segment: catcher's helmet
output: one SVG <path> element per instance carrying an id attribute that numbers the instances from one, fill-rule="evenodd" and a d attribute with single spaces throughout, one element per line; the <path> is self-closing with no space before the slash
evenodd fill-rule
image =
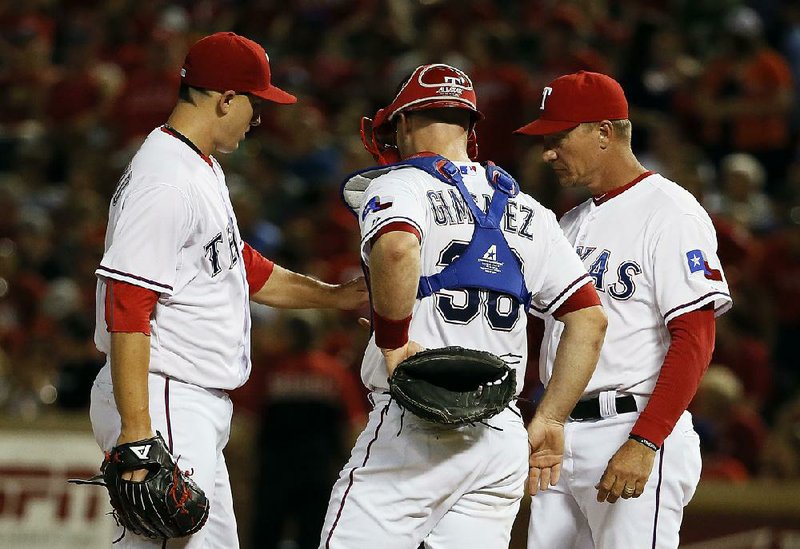
<path id="1" fill-rule="evenodd" d="M 362 118 L 361 129 L 362 140 L 366 149 L 381 163 L 386 164 L 399 161 L 400 157 L 397 152 L 392 130 L 392 120 L 401 112 L 405 112 L 438 108 L 461 108 L 471 112 L 473 124 L 484 117 L 477 108 L 477 99 L 471 79 L 461 69 L 442 63 L 422 65 L 416 68 L 411 75 L 403 84 L 393 101 L 386 107 L 377 111 L 374 119 Z M 469 156 L 473 158 L 478 155 L 474 127 L 470 129 L 469 144 Z"/>

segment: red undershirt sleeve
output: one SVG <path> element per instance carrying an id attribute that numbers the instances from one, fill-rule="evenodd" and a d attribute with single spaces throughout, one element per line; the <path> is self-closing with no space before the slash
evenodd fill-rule
<path id="1" fill-rule="evenodd" d="M 710 362 L 715 340 L 715 317 L 712 305 L 686 313 L 677 317 L 668 323 L 671 341 L 650 400 L 631 431 L 631 434 L 645 439 L 660 447 L 673 429 L 681 415 L 685 411 L 696 392 L 702 377 Z"/>
<path id="2" fill-rule="evenodd" d="M 108 332 L 115 333 L 125 332 L 130 333 L 139 332 L 150 336 L 150 318 L 160 295 L 155 291 L 125 282 L 112 279 L 106 279 L 105 310 L 105 319 Z"/>
<path id="3" fill-rule="evenodd" d="M 251 297 L 261 289 L 270 277 L 274 268 L 274 263 L 266 258 L 261 254 L 245 242 L 243 252 L 243 256 L 249 288 L 249 294 Z"/>
<path id="4" fill-rule="evenodd" d="M 586 283 L 572 294 L 554 313 L 554 317 L 558 319 L 564 315 L 578 310 L 594 306 L 601 305 L 600 299 L 594 286 L 592 283 Z"/>
<path id="5" fill-rule="evenodd" d="M 414 226 L 409 223 L 400 221 L 391 222 L 378 230 L 370 239 L 370 244 L 374 245 L 378 238 L 386 233 L 396 231 L 402 231 L 411 233 L 415 235 L 420 242 L 421 240 L 421 236 L 418 230 Z"/>

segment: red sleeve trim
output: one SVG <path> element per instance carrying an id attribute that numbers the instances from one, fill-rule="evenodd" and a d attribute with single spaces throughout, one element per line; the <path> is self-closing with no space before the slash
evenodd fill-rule
<path id="1" fill-rule="evenodd" d="M 590 307 L 601 305 L 601 302 L 593 283 L 586 283 L 572 294 L 554 313 L 554 317 L 559 318 L 569 313 Z"/>
<path id="2" fill-rule="evenodd" d="M 690 403 L 711 360 L 715 337 L 715 321 L 713 305 L 709 304 L 703 308 L 680 315 L 667 324 L 672 339 L 663 363 L 651 398 L 630 433 L 648 440 L 660 447 Z"/>
<path id="3" fill-rule="evenodd" d="M 400 231 L 411 233 L 415 235 L 421 243 L 421 236 L 418 230 L 412 224 L 402 221 L 394 221 L 380 228 L 370 239 L 370 244 L 374 245 L 377 240 L 383 235 L 389 232 Z"/>
<path id="4" fill-rule="evenodd" d="M 261 254 L 245 242 L 243 252 L 243 256 L 249 288 L 249 294 L 251 297 L 261 289 L 270 277 L 274 269 L 274 263 L 266 258 Z"/>
<path id="5" fill-rule="evenodd" d="M 112 279 L 107 279 L 105 299 L 105 317 L 107 332 L 118 333 L 124 332 L 129 333 L 138 332 L 150 336 L 150 318 L 160 295 L 155 291 L 125 282 Z"/>

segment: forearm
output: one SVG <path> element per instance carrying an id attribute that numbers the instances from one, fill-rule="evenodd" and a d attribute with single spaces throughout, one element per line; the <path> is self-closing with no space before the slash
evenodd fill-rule
<path id="1" fill-rule="evenodd" d="M 601 306 L 593 306 L 564 315 L 561 320 L 566 324 L 557 349 L 551 378 L 543 397 L 536 410 L 536 415 L 547 419 L 564 422 L 584 391 L 596 367 L 606 330 L 607 318 Z"/>
<path id="2" fill-rule="evenodd" d="M 671 342 L 662 365 L 655 387 L 646 407 L 639 417 L 631 432 L 632 434 L 645 439 L 660 447 L 690 403 L 710 362 L 713 351 L 715 338 L 715 320 L 713 306 L 680 315 L 669 323 Z"/>
<path id="3" fill-rule="evenodd" d="M 115 332 L 111 334 L 111 371 L 115 401 L 121 420 L 120 442 L 130 442 L 150 437 L 152 433 L 149 405 L 148 377 L 150 353 L 150 337 L 142 333 Z"/>
<path id="4" fill-rule="evenodd" d="M 410 233 L 397 231 L 385 234 L 379 238 L 371 250 L 370 259 L 370 286 L 373 310 L 379 315 L 387 319 L 398 320 L 406 318 L 411 314 L 415 303 L 421 270 L 420 265 L 420 246 L 416 236 Z"/>
<path id="5" fill-rule="evenodd" d="M 258 303 L 272 307 L 290 309 L 313 308 L 332 308 L 336 306 L 335 286 L 283 268 L 276 264 L 269 278 L 259 291 L 250 298 Z"/>

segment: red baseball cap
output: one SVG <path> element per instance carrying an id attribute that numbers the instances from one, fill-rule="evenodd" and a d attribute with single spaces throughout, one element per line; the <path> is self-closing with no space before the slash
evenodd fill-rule
<path id="1" fill-rule="evenodd" d="M 191 86 L 220 92 L 230 90 L 249 93 L 258 97 L 281 104 L 291 104 L 297 101 L 296 97 L 271 84 L 271 75 L 269 58 L 263 47 L 251 40 L 231 32 L 220 32 L 202 38 L 190 48 L 180 73 L 183 82 Z"/>
<path id="2" fill-rule="evenodd" d="M 584 122 L 596 122 L 604 120 L 628 119 L 628 104 L 621 86 L 616 80 L 604 74 L 585 71 L 580 71 L 557 78 L 544 88 L 540 108 L 541 113 L 538 119 L 514 131 L 515 134 L 536 135 L 545 135 L 571 129 Z"/>
<path id="3" fill-rule="evenodd" d="M 469 110 L 480 120 L 484 116 L 478 111 L 476 94 L 471 80 L 464 72 L 457 68 L 446 64 L 428 64 L 417 67 L 389 106 L 377 112 L 373 126 L 377 128 L 390 121 L 400 112 L 426 109 L 455 107 Z"/>

